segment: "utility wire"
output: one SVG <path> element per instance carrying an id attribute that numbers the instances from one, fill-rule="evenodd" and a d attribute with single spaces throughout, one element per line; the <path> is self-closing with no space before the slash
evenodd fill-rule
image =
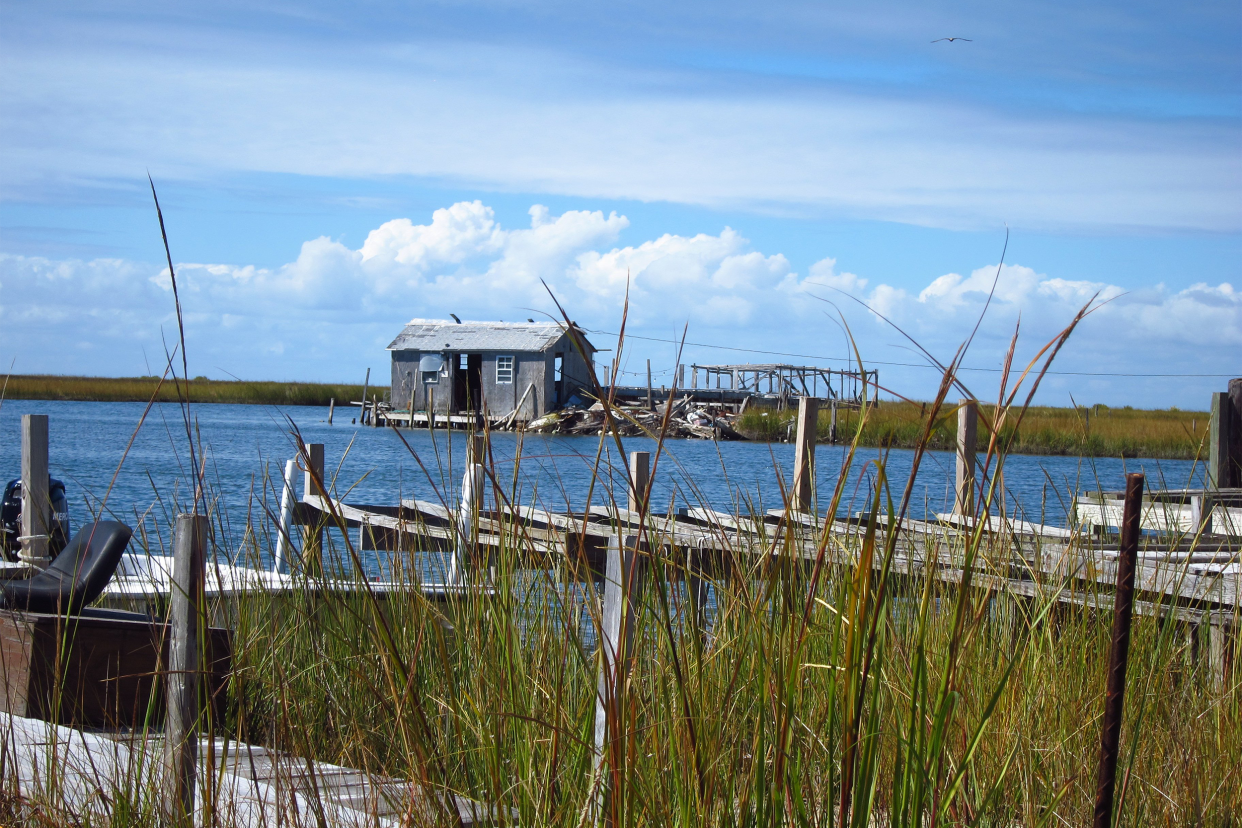
<path id="1" fill-rule="evenodd" d="M 1135 373 L 1058 371 L 1048 370 L 1047 375 L 1136 378 L 1232 378 L 1235 374 L 1223 373 Z M 684 345 L 689 346 L 746 353 L 791 357 L 837 362 L 853 362 L 839 357 L 772 351 L 692 342 L 686 341 Z M 866 360 L 863 365 L 876 365 L 919 368 L 940 370 L 935 366 L 922 363 L 914 363 L 873 360 Z M 681 340 L 650 337 L 627 333 L 625 338 L 672 344 L 683 344 Z M 958 367 L 960 371 L 1000 373 L 1003 369 L 982 367 Z M 585 329 L 591 333 L 613 336 L 618 336 L 616 332 Z"/>

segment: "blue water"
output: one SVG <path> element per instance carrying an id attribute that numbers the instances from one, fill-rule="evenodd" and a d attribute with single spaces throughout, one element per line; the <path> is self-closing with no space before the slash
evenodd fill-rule
<path id="1" fill-rule="evenodd" d="M 237 544 L 249 513 L 258 517 L 264 505 L 277 510 L 284 461 L 295 456 L 294 428 L 307 443 L 325 443 L 327 475 L 339 496 L 352 503 L 397 504 L 402 497 L 452 503 L 464 460 L 464 437 L 459 433 L 377 429 L 349 425 L 351 411 L 337 409 L 335 426 L 327 425 L 327 408 L 201 404 L 192 407 L 195 439 L 201 445 L 209 487 L 226 521 L 225 532 Z M 168 517 L 189 500 L 190 458 L 182 408 L 171 403 L 154 406 L 139 429 L 145 404 L 48 401 L 5 401 L 0 408 L 0 482 L 20 475 L 20 415 L 32 412 L 50 415 L 50 472 L 66 483 L 75 526 L 102 510 L 134 525 L 140 523 L 161 536 Z M 723 510 L 780 508 L 780 477 L 789 480 L 793 459 L 792 445 L 675 440 L 668 442 L 655 470 L 652 509 L 704 505 Z M 1122 489 L 1126 471 L 1145 471 L 1151 488 L 1201 485 L 1202 472 L 1189 461 L 1104 458 L 1014 456 L 1007 458 L 1003 477 L 1011 513 L 1028 520 L 1064 526 L 1073 492 L 1097 488 Z M 584 507 L 597 451 L 602 468 L 614 470 L 612 490 L 624 502 L 618 451 L 612 438 L 570 437 L 497 433 L 492 441 L 497 477 L 511 482 L 519 501 L 552 510 Z M 953 454 L 934 451 L 924 456 L 913 493 L 910 514 L 918 518 L 952 506 Z M 863 510 L 874 484 L 878 449 L 865 449 L 856 455 L 841 512 Z M 843 446 L 817 447 L 818 481 L 825 501 L 846 457 Z M 898 500 L 909 476 L 914 452 L 894 449 L 886 455 L 893 500 Z M 624 438 L 624 451 L 654 450 L 654 442 L 643 438 Z M 597 482 L 591 503 L 606 503 L 608 495 Z"/>

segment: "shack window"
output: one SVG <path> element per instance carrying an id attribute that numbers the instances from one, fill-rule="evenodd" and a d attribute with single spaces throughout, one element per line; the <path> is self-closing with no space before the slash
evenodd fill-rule
<path id="1" fill-rule="evenodd" d="M 514 356 L 498 356 L 496 363 L 496 384 L 511 384 L 514 380 Z"/>
<path id="2" fill-rule="evenodd" d="M 443 367 L 445 362 L 442 355 L 438 354 L 424 354 L 420 357 L 419 366 L 424 385 L 431 385 L 438 384 L 440 372 Z"/>
<path id="3" fill-rule="evenodd" d="M 439 378 L 439 371 L 422 371 L 423 381 L 424 385 L 431 385 L 438 384 Z"/>

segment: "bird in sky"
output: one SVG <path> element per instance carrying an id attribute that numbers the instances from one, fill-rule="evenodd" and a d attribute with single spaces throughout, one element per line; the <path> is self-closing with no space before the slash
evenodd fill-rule
<path id="1" fill-rule="evenodd" d="M 961 40 L 967 42 L 974 42 L 970 39 L 959 37 L 946 37 L 931 41 L 933 43 L 937 42 L 946 41 L 952 42 L 954 41 Z"/>

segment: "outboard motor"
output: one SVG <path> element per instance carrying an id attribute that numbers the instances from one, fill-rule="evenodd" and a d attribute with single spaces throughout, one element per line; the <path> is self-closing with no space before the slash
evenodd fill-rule
<path id="1" fill-rule="evenodd" d="M 0 551 L 8 561 L 17 561 L 20 547 L 22 498 L 22 486 L 20 478 L 6 484 L 0 507 Z M 65 547 L 71 535 L 71 526 L 64 483 L 49 477 L 49 498 L 52 514 L 49 542 L 49 556 L 53 558 Z"/>

